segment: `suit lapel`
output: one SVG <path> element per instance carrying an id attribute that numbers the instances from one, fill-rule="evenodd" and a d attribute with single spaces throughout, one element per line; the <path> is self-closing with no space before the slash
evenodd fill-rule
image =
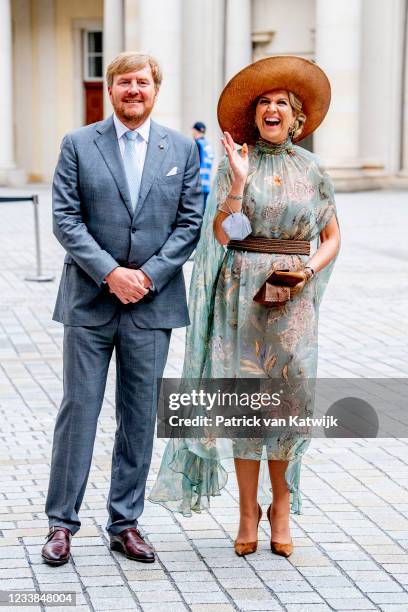
<path id="1" fill-rule="evenodd" d="M 112 116 L 102 123 L 97 129 L 97 135 L 95 138 L 95 143 L 99 150 L 116 184 L 131 217 L 133 216 L 133 211 L 125 172 L 117 138 L 117 136 Z"/>
<path id="2" fill-rule="evenodd" d="M 167 136 L 160 126 L 153 121 L 151 121 L 149 140 L 147 148 L 139 195 L 139 199 L 135 211 L 135 216 L 139 214 L 154 181 L 158 176 L 169 146 Z"/>

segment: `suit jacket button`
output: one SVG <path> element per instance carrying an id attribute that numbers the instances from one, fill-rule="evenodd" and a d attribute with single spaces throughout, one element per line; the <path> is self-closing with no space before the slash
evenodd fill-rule
<path id="1" fill-rule="evenodd" d="M 133 227 L 131 230 L 132 233 L 136 233 L 136 228 Z"/>

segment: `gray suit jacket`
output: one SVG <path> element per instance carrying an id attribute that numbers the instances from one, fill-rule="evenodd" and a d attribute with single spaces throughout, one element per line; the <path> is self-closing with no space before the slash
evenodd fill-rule
<path id="1" fill-rule="evenodd" d="M 54 234 L 67 252 L 53 318 L 70 326 L 97 326 L 108 322 L 114 315 L 120 303 L 103 282 L 106 275 L 118 265 L 118 260 L 129 261 L 141 268 L 153 281 L 155 289 L 137 303 L 128 305 L 136 325 L 145 328 L 169 328 L 185 326 L 189 324 L 182 267 L 198 241 L 203 212 L 203 201 L 200 188 L 198 151 L 195 143 L 182 135 L 152 121 L 138 203 L 133 214 L 125 173 L 112 116 L 106 120 L 79 129 L 65 136 L 53 181 L 53 210 Z M 179 169 L 175 175 L 165 176 L 175 166 Z"/>

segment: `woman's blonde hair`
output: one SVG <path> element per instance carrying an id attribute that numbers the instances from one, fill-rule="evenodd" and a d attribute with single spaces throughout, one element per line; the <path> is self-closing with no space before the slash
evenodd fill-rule
<path id="1" fill-rule="evenodd" d="M 303 127 L 306 121 L 306 115 L 302 111 L 303 105 L 300 99 L 292 92 L 288 90 L 289 101 L 295 115 L 294 123 L 294 127 L 291 131 L 291 135 L 292 139 L 296 139 L 300 136 L 303 130 Z"/>
<path id="2" fill-rule="evenodd" d="M 108 87 L 112 87 L 113 81 L 115 75 L 123 74 L 128 72 L 142 69 L 144 66 L 149 65 L 151 69 L 156 90 L 159 89 L 162 81 L 162 70 L 157 60 L 150 55 L 138 52 L 123 52 L 114 58 L 107 67 L 106 75 L 106 79 Z"/>

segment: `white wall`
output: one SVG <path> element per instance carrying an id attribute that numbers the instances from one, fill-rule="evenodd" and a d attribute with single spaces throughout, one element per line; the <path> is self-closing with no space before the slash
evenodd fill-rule
<path id="1" fill-rule="evenodd" d="M 273 31 L 276 32 L 270 44 L 261 45 L 258 50 L 259 54 L 267 55 L 278 54 L 300 55 L 313 60 L 314 44 L 315 12 L 315 0 L 253 0 L 253 8 L 252 29 L 254 33 Z"/>

